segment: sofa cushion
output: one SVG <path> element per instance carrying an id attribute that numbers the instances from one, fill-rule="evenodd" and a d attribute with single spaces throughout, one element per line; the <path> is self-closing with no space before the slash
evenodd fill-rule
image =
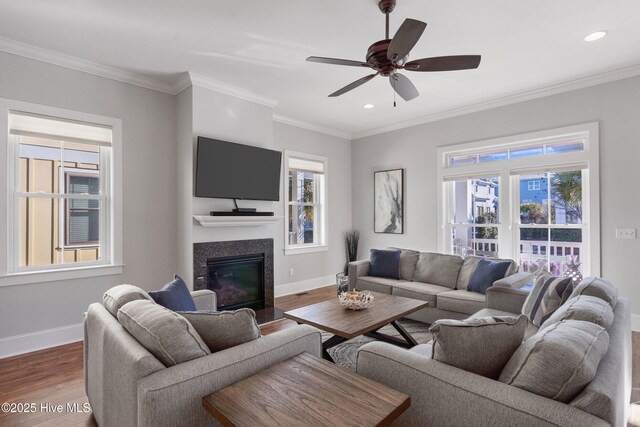
<path id="1" fill-rule="evenodd" d="M 570 297 L 571 299 L 580 295 L 585 295 L 599 298 L 605 301 L 611 305 L 614 310 L 618 299 L 618 290 L 608 281 L 598 277 L 587 277 L 576 287 Z"/>
<path id="2" fill-rule="evenodd" d="M 393 286 L 392 294 L 396 296 L 405 297 L 429 302 L 428 307 L 435 308 L 437 305 L 437 296 L 445 292 L 449 292 L 451 290 L 447 287 L 419 282 L 400 282 Z"/>
<path id="3" fill-rule="evenodd" d="M 401 280 L 412 281 L 414 274 L 416 266 L 420 253 L 417 251 L 398 248 L 393 247 L 389 247 L 388 250 L 400 250 L 399 274 Z"/>
<path id="4" fill-rule="evenodd" d="M 386 278 L 367 276 L 361 276 L 357 278 L 356 289 L 359 290 L 368 290 L 388 294 L 392 294 L 392 287 L 397 285 L 399 283 L 404 283 L 398 280 Z"/>
<path id="5" fill-rule="evenodd" d="M 435 253 L 420 253 L 413 279 L 414 281 L 433 284 L 447 287 L 451 289 L 455 289 L 459 272 L 463 262 L 462 258 L 456 255 L 451 255 Z"/>
<path id="6" fill-rule="evenodd" d="M 208 347 L 202 340 L 192 325 L 182 316 L 160 305 L 148 300 L 136 300 L 126 304 L 118 311 L 117 316 L 119 322 L 135 339 L 161 362 L 168 367 L 210 354 Z"/>
<path id="7" fill-rule="evenodd" d="M 153 301 L 151 297 L 141 288 L 128 284 L 123 284 L 111 288 L 103 294 L 103 305 L 112 316 L 117 317 L 118 310 L 123 306 L 129 302 L 137 300 L 144 300 Z"/>
<path id="8" fill-rule="evenodd" d="M 525 315 L 518 316 L 473 318 L 462 320 L 438 320 L 431 326 L 430 331 L 433 335 L 433 354 L 432 358 L 446 364 L 493 379 L 497 379 L 506 364 L 522 343 L 528 321 Z"/>
<path id="9" fill-rule="evenodd" d="M 491 317 L 517 316 L 517 314 L 512 313 L 505 311 L 487 308 L 483 308 L 469 317 L 470 318 L 487 317 Z M 526 339 L 538 332 L 539 328 L 535 325 L 529 321 L 527 321 L 527 327 L 524 335 L 524 339 Z"/>
<path id="10" fill-rule="evenodd" d="M 400 250 L 387 250 L 371 249 L 369 270 L 368 272 L 369 276 L 389 278 L 398 280 L 400 277 Z"/>
<path id="11" fill-rule="evenodd" d="M 524 314 L 537 326 L 541 325 L 563 304 L 567 301 L 573 290 L 572 278 L 559 278 L 552 275 L 550 273 L 544 272 L 537 277 L 531 290 L 522 308 L 522 314 Z"/>
<path id="12" fill-rule="evenodd" d="M 433 341 L 429 341 L 428 343 L 416 345 L 409 350 L 410 352 L 426 357 L 430 359 L 432 358 L 433 350 Z"/>
<path id="13" fill-rule="evenodd" d="M 222 311 L 218 312 L 210 311 L 178 312 L 189 321 L 212 353 L 236 346 L 256 339 L 260 337 L 260 329 L 257 323 L 254 310 L 246 308 L 233 311 Z"/>
<path id="14" fill-rule="evenodd" d="M 476 268 L 469 281 L 468 286 L 469 291 L 485 294 L 487 289 L 492 286 L 494 282 L 505 277 L 506 273 L 510 267 L 511 263 L 507 261 L 505 262 L 499 262 L 482 259 L 478 261 Z"/>
<path id="15" fill-rule="evenodd" d="M 565 320 L 541 330 L 535 335 L 524 341 L 508 362 L 500 376 L 499 381 L 551 399 L 566 403 L 576 397 L 595 376 L 600 361 L 608 350 L 609 338 L 605 329 L 593 323 L 574 320 Z"/>
<path id="16" fill-rule="evenodd" d="M 149 296 L 157 303 L 168 309 L 175 311 L 195 311 L 196 309 L 195 303 L 185 282 L 178 275 L 174 275 L 174 280 L 168 283 L 159 290 L 157 291 L 150 291 Z"/>
<path id="17" fill-rule="evenodd" d="M 580 320 L 594 323 L 608 330 L 614 320 L 614 315 L 613 310 L 607 302 L 599 298 L 585 295 L 580 296 L 570 299 L 557 310 L 541 325 L 540 329 L 546 328 L 563 320 Z"/>
<path id="18" fill-rule="evenodd" d="M 468 256 L 465 257 L 459 273 L 456 285 L 456 289 L 468 289 L 468 285 L 471 278 L 476 269 L 479 260 L 483 258 L 477 256 Z M 489 258 L 484 258 L 496 262 L 509 262 L 510 266 L 504 276 L 509 276 L 515 273 L 518 267 L 515 261 L 509 259 Z"/>
<path id="19" fill-rule="evenodd" d="M 486 296 L 482 294 L 465 290 L 451 290 L 438 295 L 437 306 L 438 309 L 450 311 L 467 314 L 472 314 L 484 308 L 485 304 Z"/>

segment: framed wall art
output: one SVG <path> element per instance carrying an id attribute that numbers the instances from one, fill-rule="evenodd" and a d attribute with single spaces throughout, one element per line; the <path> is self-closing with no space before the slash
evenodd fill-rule
<path id="1" fill-rule="evenodd" d="M 394 169 L 374 172 L 374 232 L 379 233 L 402 234 L 404 230 L 404 169 Z"/>

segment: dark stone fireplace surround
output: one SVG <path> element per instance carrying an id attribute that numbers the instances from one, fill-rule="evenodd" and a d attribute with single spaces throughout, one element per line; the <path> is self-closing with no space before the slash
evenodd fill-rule
<path id="1" fill-rule="evenodd" d="M 259 254 L 264 254 L 264 277 L 265 305 L 272 308 L 274 304 L 274 239 L 256 239 L 254 240 L 241 240 L 217 242 L 195 243 L 193 247 L 194 273 L 194 290 L 207 289 L 207 278 L 208 270 L 207 261 L 213 258 Z"/>

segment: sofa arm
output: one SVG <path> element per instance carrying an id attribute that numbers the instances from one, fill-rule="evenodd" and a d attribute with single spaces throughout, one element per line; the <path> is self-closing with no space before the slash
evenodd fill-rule
<path id="1" fill-rule="evenodd" d="M 397 421 L 397 425 L 410 426 L 530 426 L 604 426 L 608 425 L 605 421 L 578 409 L 570 406 L 491 379 L 456 368 L 389 344 L 377 342 L 367 344 L 360 349 L 357 356 L 357 373 L 411 396 L 411 406 Z"/>
<path id="2" fill-rule="evenodd" d="M 519 289 L 527 285 L 533 284 L 535 277 L 534 273 L 524 272 L 519 272 L 512 275 L 505 277 L 494 282 L 492 286 L 511 287 L 509 288 Z"/>
<path id="3" fill-rule="evenodd" d="M 196 291 L 192 291 L 191 295 L 195 303 L 197 310 L 217 310 L 217 298 L 216 293 L 210 290 L 198 290 Z"/>
<path id="4" fill-rule="evenodd" d="M 357 282 L 357 278 L 361 276 L 366 276 L 368 273 L 370 262 L 369 260 L 360 260 L 358 261 L 350 262 L 348 266 L 349 290 L 355 289 Z"/>
<path id="5" fill-rule="evenodd" d="M 522 308 L 529 292 L 527 291 L 505 287 L 492 286 L 487 289 L 486 296 L 486 308 L 494 309 L 514 313 L 521 313 Z"/>
<path id="6" fill-rule="evenodd" d="M 320 357 L 321 353 L 321 334 L 319 330 L 307 325 L 300 325 L 268 335 L 247 343 L 165 369 L 141 379 L 138 383 L 138 427 L 165 426 L 200 426 L 213 424 L 213 418 L 203 407 L 202 398 L 207 395 L 291 357 L 304 352 Z"/>

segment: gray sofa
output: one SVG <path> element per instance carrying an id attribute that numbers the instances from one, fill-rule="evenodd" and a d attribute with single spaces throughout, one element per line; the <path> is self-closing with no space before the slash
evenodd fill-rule
<path id="1" fill-rule="evenodd" d="M 316 356 L 321 357 L 321 336 L 318 330 L 310 326 L 302 325 L 271 334 L 250 342 L 167 368 L 127 332 L 102 304 L 95 303 L 90 305 L 84 319 L 84 356 L 85 388 L 96 421 L 101 427 L 168 426 L 202 426 L 219 425 L 202 406 L 202 397 L 286 359 L 303 352 L 308 352 Z M 216 310 L 215 292 L 207 291 L 191 292 L 198 310 Z"/>
<path id="2" fill-rule="evenodd" d="M 429 306 L 408 316 L 411 319 L 428 323 L 432 323 L 440 319 L 464 319 L 484 308 L 486 301 L 486 295 L 466 290 L 480 258 L 475 256 L 463 258 L 459 256 L 400 249 L 400 280 L 369 276 L 369 260 L 351 262 L 348 268 L 349 288 L 354 289 L 375 291 L 429 302 Z M 532 275 L 528 273 L 517 273 L 517 264 L 512 260 L 500 260 L 511 262 L 505 278 L 493 283 L 498 286 L 517 288 L 532 282 Z"/>
<path id="3" fill-rule="evenodd" d="M 630 396 L 631 358 L 631 341 L 629 301 L 624 298 L 619 298 L 614 310 L 614 321 L 609 330 L 609 346 L 608 351 L 598 366 L 596 376 L 579 395 L 568 404 L 562 403 L 431 359 L 432 344 L 418 345 L 409 350 L 380 342 L 367 343 L 360 350 L 357 357 L 357 372 L 411 396 L 411 406 L 397 421 L 397 425 L 418 426 L 565 426 L 609 426 L 622 427 L 626 425 L 626 414 Z M 526 291 L 516 289 L 492 286 L 487 293 L 487 307 L 475 313 L 472 317 L 480 317 L 519 314 L 527 295 Z M 538 330 L 535 326 L 530 326 L 526 336 L 530 336 Z"/>

